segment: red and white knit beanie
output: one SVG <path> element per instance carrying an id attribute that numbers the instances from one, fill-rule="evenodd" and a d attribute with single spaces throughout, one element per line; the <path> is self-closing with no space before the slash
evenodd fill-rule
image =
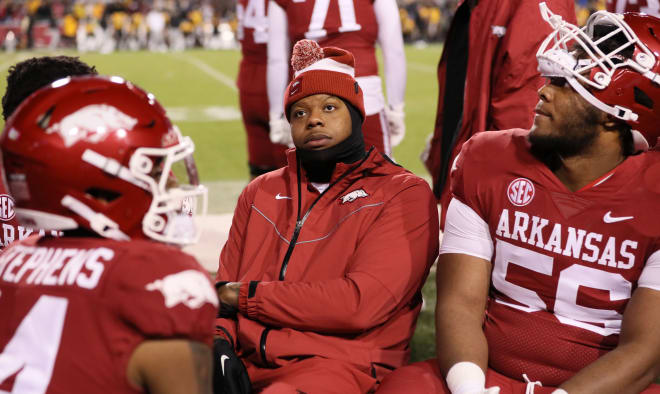
<path id="1" fill-rule="evenodd" d="M 360 113 L 363 120 L 365 116 L 363 94 L 355 78 L 354 57 L 350 52 L 336 47 L 329 47 L 321 48 L 318 43 L 312 40 L 299 40 L 294 47 L 291 62 L 294 72 L 294 78 L 287 87 L 284 98 L 285 114 L 288 120 L 291 105 L 303 98 L 316 94 L 328 94 L 342 98 L 353 105 Z"/>

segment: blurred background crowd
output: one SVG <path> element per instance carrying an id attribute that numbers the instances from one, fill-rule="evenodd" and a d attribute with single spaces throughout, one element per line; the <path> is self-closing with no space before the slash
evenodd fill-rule
<path id="1" fill-rule="evenodd" d="M 237 47 L 236 32 L 238 28 L 235 0 L 0 0 L 0 43 L 3 50 L 10 51 L 21 49 L 67 47 L 75 48 L 82 52 L 92 51 L 106 53 L 118 50 L 136 50 L 147 49 L 155 51 L 180 50 L 196 47 L 212 49 L 224 49 Z M 404 38 L 406 42 L 422 44 L 430 42 L 442 42 L 448 29 L 451 16 L 460 0 L 398 0 Z M 583 23 L 592 12 L 605 7 L 605 0 L 576 0 L 576 9 L 579 23 Z"/>

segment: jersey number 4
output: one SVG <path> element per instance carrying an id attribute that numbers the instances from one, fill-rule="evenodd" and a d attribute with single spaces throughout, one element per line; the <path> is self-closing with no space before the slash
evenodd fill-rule
<path id="1" fill-rule="evenodd" d="M 244 28 L 248 28 L 253 29 L 253 41 L 257 44 L 262 44 L 266 43 L 268 39 L 268 35 L 267 31 L 268 27 L 265 10 L 265 0 L 249 0 L 246 7 L 239 2 L 237 5 L 237 14 L 238 24 L 237 33 L 238 39 L 242 41 L 244 38 Z"/>
<path id="2" fill-rule="evenodd" d="M 13 336 L 0 354 L 0 393 L 21 393 L 40 394 L 45 393 L 50 381 L 58 352 L 68 304 L 68 299 L 44 295 L 40 297 L 21 322 Z"/>
<path id="3" fill-rule="evenodd" d="M 561 323 L 582 328 L 604 336 L 619 333 L 621 327 L 622 315 L 612 309 L 600 309 L 583 306 L 577 304 L 578 293 L 581 286 L 606 291 L 609 296 L 601 301 L 604 306 L 611 302 L 629 299 L 632 291 L 632 284 L 619 274 L 596 269 L 585 266 L 574 264 L 560 271 L 555 295 L 554 314 Z M 492 276 L 494 285 L 496 289 L 518 303 L 516 304 L 497 299 L 497 302 L 525 312 L 534 312 L 548 309 L 547 305 L 537 292 L 506 280 L 509 265 L 513 264 L 549 276 L 553 275 L 554 259 L 549 256 L 514 245 L 498 239 L 496 245 L 496 257 Z"/>

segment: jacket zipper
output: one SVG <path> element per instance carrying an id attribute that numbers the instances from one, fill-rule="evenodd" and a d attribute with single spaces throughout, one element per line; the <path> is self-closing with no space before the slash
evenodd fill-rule
<path id="1" fill-rule="evenodd" d="M 266 341 L 268 334 L 271 329 L 272 328 L 265 328 L 262 333 L 261 336 L 260 341 L 260 345 L 261 359 L 263 363 L 264 366 L 268 366 L 268 361 L 266 355 Z"/>
<path id="2" fill-rule="evenodd" d="M 298 202 L 297 216 L 296 225 L 288 248 L 282 263 L 279 276 L 279 280 L 284 281 L 289 261 L 294 249 L 302 227 L 315 205 L 327 192 L 347 176 L 362 165 L 370 155 L 373 149 L 373 146 L 366 154 L 364 158 L 355 166 L 349 169 L 336 180 L 322 193 L 314 200 L 302 218 L 300 217 L 302 197 L 301 186 L 301 179 L 300 160 L 297 156 L 297 180 Z"/>

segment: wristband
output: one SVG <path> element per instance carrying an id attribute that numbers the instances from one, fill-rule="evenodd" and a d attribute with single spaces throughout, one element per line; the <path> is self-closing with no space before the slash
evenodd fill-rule
<path id="1" fill-rule="evenodd" d="M 565 390 L 560 388 L 558 388 L 551 393 L 553 394 L 567 394 L 569 393 Z"/>
<path id="2" fill-rule="evenodd" d="M 485 391 L 485 375 L 482 369 L 476 364 L 472 362 L 460 362 L 453 365 L 449 370 L 446 377 L 447 385 L 452 394 L 460 394 L 474 392 L 481 392 Z"/>

